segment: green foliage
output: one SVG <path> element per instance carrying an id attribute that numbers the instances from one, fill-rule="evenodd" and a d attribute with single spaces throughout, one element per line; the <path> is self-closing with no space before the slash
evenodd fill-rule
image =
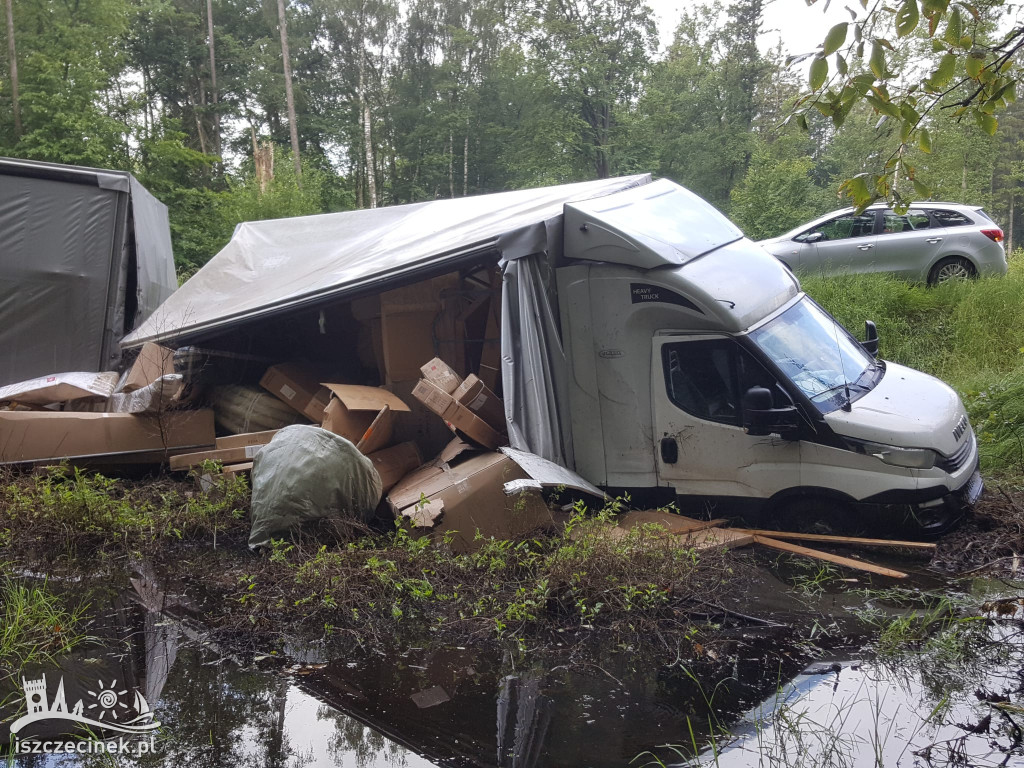
<path id="1" fill-rule="evenodd" d="M 926 154 L 931 152 L 931 132 L 950 118 L 976 125 L 984 135 L 994 135 L 999 125 L 997 114 L 1015 103 L 1020 70 L 1017 60 L 1023 28 L 1017 22 L 1006 32 L 997 32 L 997 4 L 948 3 L 929 0 L 905 0 L 897 7 L 878 3 L 860 19 L 853 10 L 854 21 L 833 26 L 816 54 L 809 71 L 809 91 L 795 105 L 806 126 L 806 113 L 813 108 L 831 120 L 838 129 L 853 110 L 864 104 L 871 105 L 880 126 L 889 121 L 893 124 L 891 152 L 860 173 L 848 176 L 840 190 L 861 208 L 882 197 L 900 206 L 929 195 L 929 186 L 922 182 L 908 148 L 916 147 Z M 924 52 L 925 67 L 908 61 L 907 51 L 916 43 Z M 835 74 L 830 75 L 828 60 L 834 58 Z M 950 117 L 939 117 L 943 109 Z"/>
<path id="2" fill-rule="evenodd" d="M 733 577 L 722 552 L 697 552 L 673 545 L 660 528 L 641 528 L 622 536 L 611 534 L 618 505 L 612 505 L 593 516 L 580 505 L 562 532 L 515 541 L 477 536 L 473 551 L 462 554 L 450 552 L 447 541 L 417 535 L 400 525 L 389 535 L 364 538 L 342 547 L 320 546 L 313 551 L 276 542 L 269 560 L 278 567 L 243 581 L 237 598 L 250 622 L 258 626 L 270 619 L 268 612 L 296 611 L 303 621 L 340 627 L 352 625 L 365 632 L 401 625 L 424 625 L 438 631 L 474 625 L 496 637 L 520 638 L 542 628 L 602 627 L 632 633 L 672 616 L 691 599 L 710 601 Z M 286 584 L 292 582 L 273 603 L 262 597 L 269 586 Z"/>
<path id="3" fill-rule="evenodd" d="M 249 500 L 248 482 L 244 477 L 212 475 L 210 490 L 185 492 L 179 484 L 151 481 L 136 484 L 65 466 L 58 466 L 28 477 L 9 477 L 0 488 L 0 520 L 12 531 L 9 544 L 26 551 L 42 548 L 53 557 L 89 545 L 104 551 L 142 547 L 161 541 L 206 537 L 218 531 L 242 529 Z"/>

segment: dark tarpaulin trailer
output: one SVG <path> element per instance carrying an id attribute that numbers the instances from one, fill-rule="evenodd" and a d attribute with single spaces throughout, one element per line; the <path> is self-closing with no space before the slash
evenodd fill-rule
<path id="1" fill-rule="evenodd" d="M 130 173 L 14 159 L 0 158 L 0 361 L 0 385 L 63 371 L 101 371 L 114 369 L 121 359 L 120 339 L 142 323 L 177 288 L 166 206 L 153 197 Z"/>

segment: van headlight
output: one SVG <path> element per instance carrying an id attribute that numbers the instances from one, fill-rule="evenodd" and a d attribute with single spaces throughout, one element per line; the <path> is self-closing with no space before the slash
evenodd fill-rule
<path id="1" fill-rule="evenodd" d="M 929 469 L 933 467 L 938 457 L 934 450 L 922 448 L 905 448 L 867 441 L 844 438 L 850 449 L 856 452 L 873 456 L 888 464 L 901 467 L 919 469 Z"/>

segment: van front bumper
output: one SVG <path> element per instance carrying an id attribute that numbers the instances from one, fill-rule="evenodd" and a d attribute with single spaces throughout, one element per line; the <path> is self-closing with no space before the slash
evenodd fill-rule
<path id="1" fill-rule="evenodd" d="M 898 524 L 924 536 L 939 536 L 955 528 L 980 497 L 984 489 L 979 463 L 976 458 L 973 471 L 967 475 L 963 483 L 952 491 L 942 485 L 919 489 L 900 489 L 887 491 L 861 500 L 859 504 L 881 513 L 891 522 L 894 518 Z"/>

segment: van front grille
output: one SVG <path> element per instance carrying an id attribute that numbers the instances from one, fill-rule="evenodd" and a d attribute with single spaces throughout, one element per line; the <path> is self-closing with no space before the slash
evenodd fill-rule
<path id="1" fill-rule="evenodd" d="M 934 465 L 949 474 L 953 474 L 962 468 L 972 453 L 972 449 L 975 443 L 973 432 L 969 432 L 968 438 L 949 458 L 941 457 Z"/>

